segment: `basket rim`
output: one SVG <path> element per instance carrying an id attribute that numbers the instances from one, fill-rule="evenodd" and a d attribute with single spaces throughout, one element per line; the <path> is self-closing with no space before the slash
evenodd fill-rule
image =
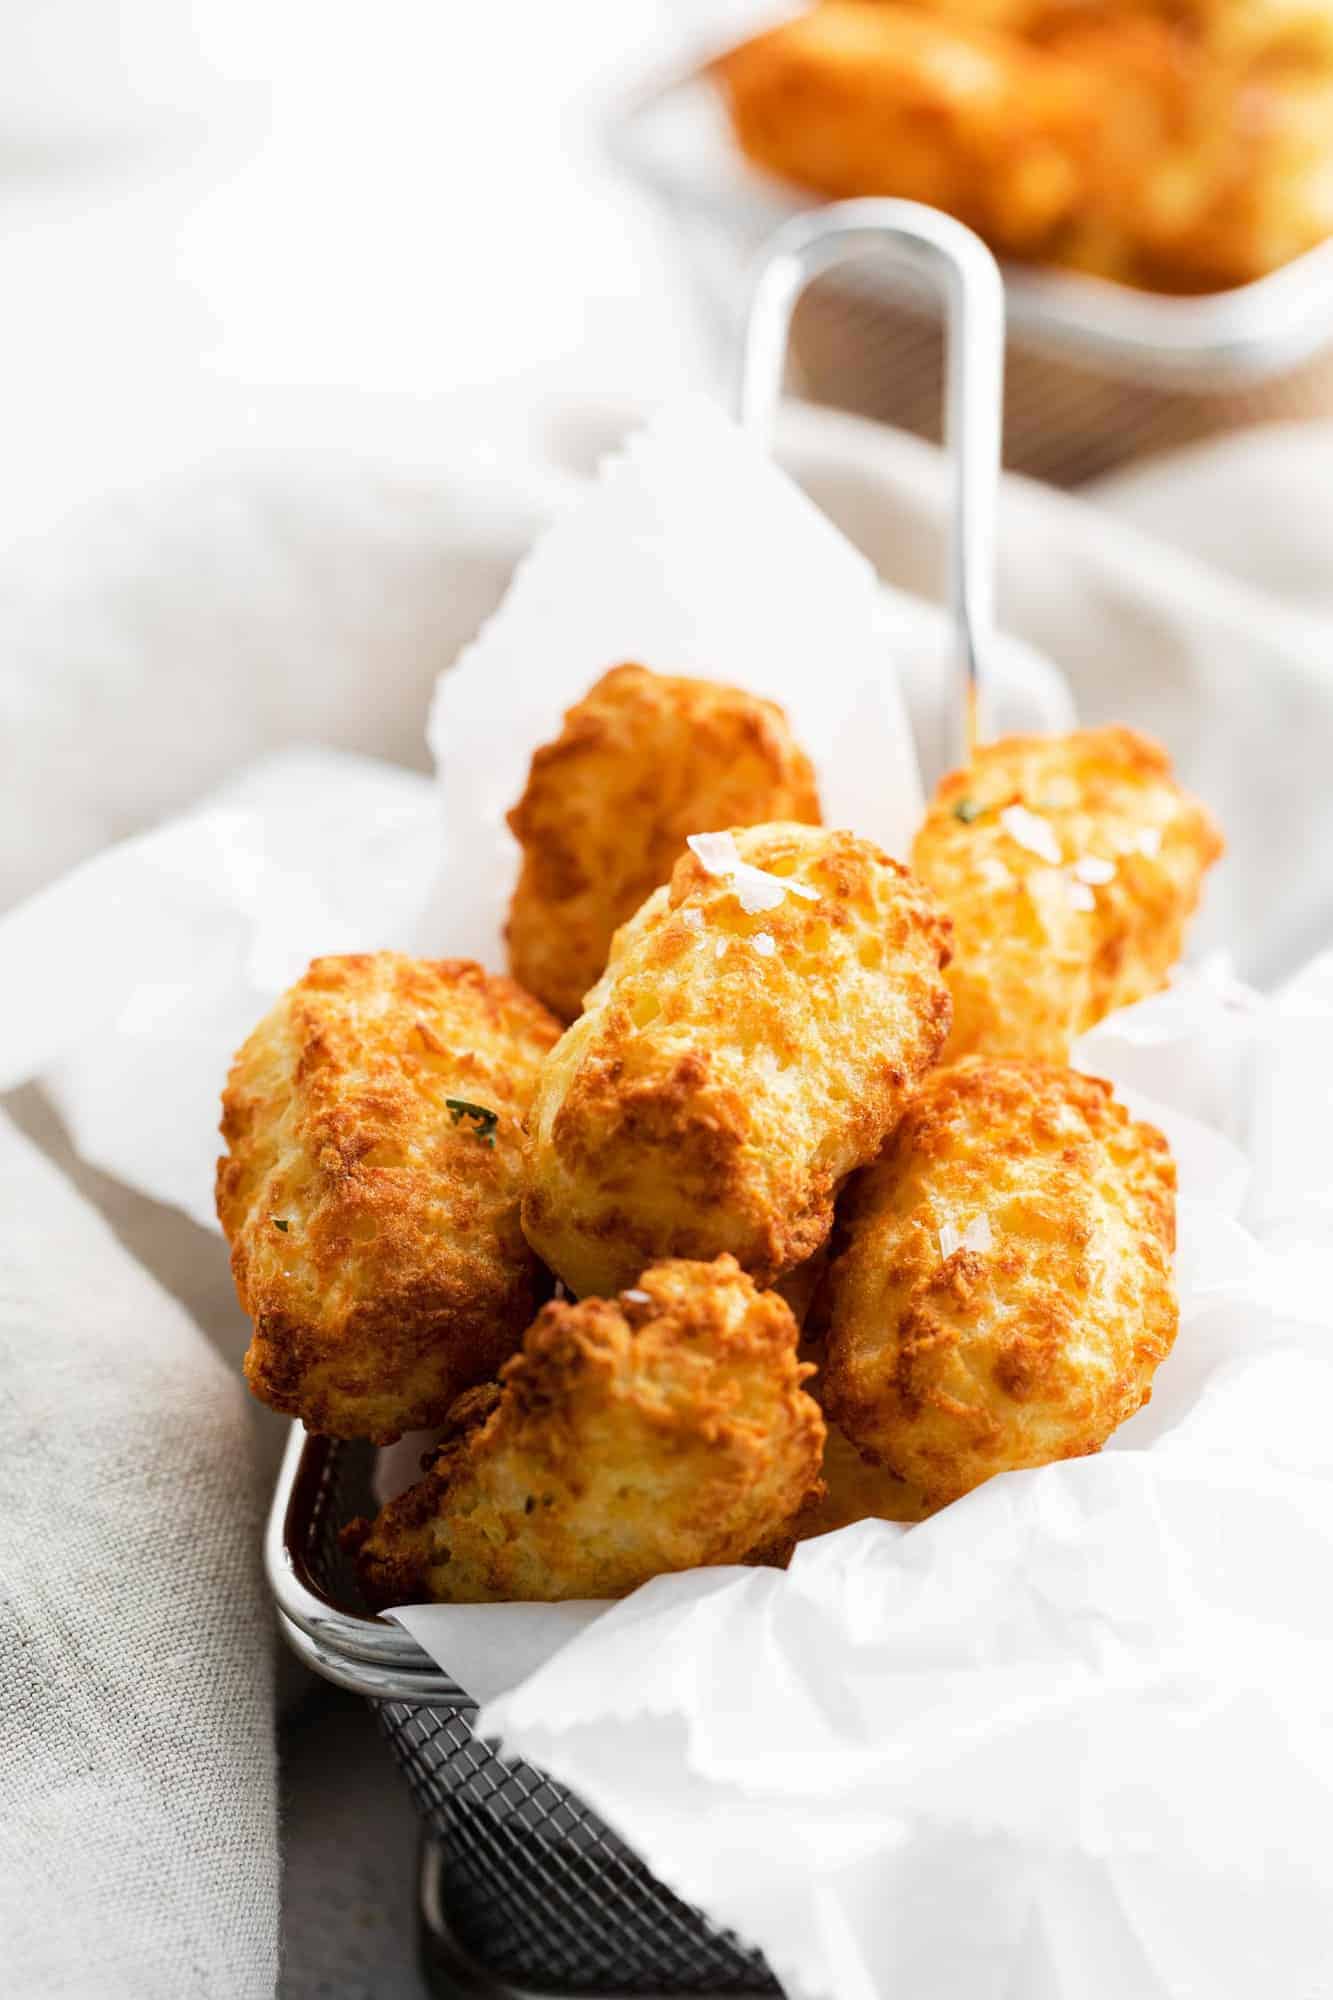
<path id="1" fill-rule="evenodd" d="M 303 1662 L 322 1677 L 373 1700 L 441 1702 L 471 1710 L 477 1704 L 410 1635 L 383 1613 L 373 1617 L 330 1596 L 312 1571 L 307 1554 L 316 1508 L 326 1485 L 330 1461 L 341 1447 L 338 1440 L 307 1433 L 297 1420 L 290 1431 L 278 1473 L 264 1537 L 265 1572 L 284 1639 Z"/>

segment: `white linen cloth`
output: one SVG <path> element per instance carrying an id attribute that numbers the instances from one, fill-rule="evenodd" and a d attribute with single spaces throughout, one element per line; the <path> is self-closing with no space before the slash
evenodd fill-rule
<path id="1" fill-rule="evenodd" d="M 639 406 L 573 400 L 476 436 L 389 398 L 378 411 L 381 442 L 334 452 L 272 416 L 280 449 L 211 446 L 187 475 L 161 476 L 131 495 L 116 488 L 31 543 L 0 550 L 0 900 L 11 900 L 83 857 L 182 806 L 265 750 L 313 739 L 399 761 L 426 763 L 422 717 L 436 673 L 475 633 L 540 524 L 568 505 L 591 469 L 645 414 Z M 1159 734 L 1224 824 L 1230 851 L 1211 889 L 1199 942 L 1226 945 L 1243 975 L 1265 984 L 1297 970 L 1333 932 L 1333 731 L 1328 702 L 1333 679 L 1333 426 L 1223 440 L 1114 481 L 1090 502 L 1009 478 L 1001 506 L 1000 614 L 1010 651 L 1017 710 L 997 717 L 1005 728 L 1053 696 L 1033 653 L 1057 664 L 1084 721 L 1125 720 Z M 783 421 L 780 457 L 818 504 L 901 592 L 932 597 L 940 579 L 947 473 L 932 448 L 845 416 L 796 408 Z M 932 688 L 931 659 L 917 638 L 906 650 L 908 703 L 919 726 Z"/>
<path id="2" fill-rule="evenodd" d="M 257 1553 L 262 1508 L 242 1387 L 180 1309 L 42 1155 L 0 1114 L 0 1213 L 6 1220 L 0 1279 L 0 1859 L 0 1986 L 18 2000 L 266 2000 L 275 1975 L 278 1877 L 271 1707 L 271 1627 Z"/>

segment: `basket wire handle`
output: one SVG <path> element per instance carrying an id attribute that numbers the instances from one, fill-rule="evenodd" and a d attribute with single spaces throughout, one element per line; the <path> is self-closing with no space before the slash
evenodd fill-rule
<path id="1" fill-rule="evenodd" d="M 791 320 L 799 297 L 813 280 L 853 256 L 884 253 L 930 278 L 944 299 L 946 314 L 946 385 L 945 444 L 953 470 L 948 555 L 948 598 L 953 626 L 954 698 L 946 704 L 945 765 L 967 758 L 985 732 L 986 673 L 992 640 L 1004 353 L 1004 292 L 998 264 L 980 239 L 964 225 L 927 206 L 888 198 L 841 202 L 794 218 L 776 231 L 765 248 L 751 298 L 744 337 L 739 393 L 740 424 L 766 449 L 770 449 L 782 389 Z"/>

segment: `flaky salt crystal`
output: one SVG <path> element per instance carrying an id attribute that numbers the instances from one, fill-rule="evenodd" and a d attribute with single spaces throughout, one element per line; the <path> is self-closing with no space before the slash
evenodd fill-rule
<path id="1" fill-rule="evenodd" d="M 947 1262 L 958 1250 L 966 1250 L 982 1253 L 993 1249 L 993 1237 L 989 1218 L 984 1214 L 971 1219 L 961 1231 L 952 1223 L 942 1224 L 938 1232 L 938 1242 L 942 1260 Z"/>
<path id="2" fill-rule="evenodd" d="M 707 873 L 727 881 L 735 893 L 745 914 L 753 915 L 777 908 L 789 892 L 812 902 L 818 899 L 818 891 L 809 885 L 776 875 L 746 862 L 740 855 L 731 832 L 714 832 L 688 836 L 687 844 Z"/>
<path id="3" fill-rule="evenodd" d="M 1096 906 L 1095 898 L 1091 888 L 1081 881 L 1070 881 L 1067 885 L 1068 900 L 1072 907 L 1079 911 L 1092 912 Z"/>
<path id="4" fill-rule="evenodd" d="M 1114 879 L 1116 872 L 1115 863 L 1100 857 L 1082 856 L 1073 864 L 1073 873 L 1083 883 L 1095 886 L 1104 885 Z"/>
<path id="5" fill-rule="evenodd" d="M 1159 855 L 1162 843 L 1162 834 L 1160 828 L 1148 827 L 1141 830 L 1137 837 L 1135 844 L 1138 851 L 1146 857 L 1153 858 Z"/>
<path id="6" fill-rule="evenodd" d="M 1062 860 L 1059 844 L 1049 822 L 1022 805 L 1012 805 L 1003 809 L 1000 815 L 1000 822 L 1006 832 L 1021 846 L 1038 857 L 1056 866 Z"/>
<path id="7" fill-rule="evenodd" d="M 726 878 L 742 865 L 732 834 L 728 832 L 706 832 L 687 836 L 687 845 L 708 874 Z"/>
<path id="8" fill-rule="evenodd" d="M 624 1300 L 636 1303 L 651 1304 L 650 1295 L 641 1289 L 633 1288 L 624 1290 L 621 1295 Z"/>
<path id="9" fill-rule="evenodd" d="M 754 950 L 762 957 L 772 957 L 776 951 L 776 944 L 771 934 L 761 930 L 752 940 Z"/>

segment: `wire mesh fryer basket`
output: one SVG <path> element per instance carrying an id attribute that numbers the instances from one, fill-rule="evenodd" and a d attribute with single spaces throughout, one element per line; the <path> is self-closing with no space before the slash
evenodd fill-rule
<path id="1" fill-rule="evenodd" d="M 300 1657 L 319 1674 L 370 1699 L 428 1830 L 434 1912 L 422 1910 L 428 1936 L 447 1963 L 447 1990 L 486 2000 L 526 2000 L 539 1995 L 775 1994 L 780 1992 L 763 1957 L 671 1893 L 579 1799 L 528 1765 L 504 1760 L 472 1733 L 475 1704 L 402 1629 L 368 1615 L 337 1533 L 354 1516 L 373 1511 L 373 1447 L 307 1436 L 295 1425 L 280 1476 L 266 1539 L 268 1572 L 284 1635 Z M 927 276 L 946 304 L 946 431 L 953 468 L 953 512 L 946 574 L 953 626 L 952 699 L 946 703 L 946 762 L 967 751 L 981 730 L 990 649 L 1003 352 L 1003 296 L 998 269 L 980 240 L 950 218 L 911 203 L 862 200 L 793 219 L 773 237 L 761 266 L 746 336 L 739 400 L 742 423 L 766 443 L 781 391 L 792 314 L 807 285 L 854 254 L 876 253 Z"/>
<path id="2" fill-rule="evenodd" d="M 295 1426 L 279 1483 L 270 1538 L 270 1569 L 287 1638 L 316 1670 L 367 1694 L 432 1841 L 431 1868 L 447 1934 L 453 1989 L 502 2000 L 519 1995 L 770 1995 L 779 1991 L 762 1958 L 670 1892 L 579 1799 L 529 1765 L 502 1758 L 472 1731 L 473 1705 L 402 1632 L 374 1621 L 362 1604 L 338 1539 L 339 1527 L 371 1504 L 372 1447 L 307 1437 Z"/>

